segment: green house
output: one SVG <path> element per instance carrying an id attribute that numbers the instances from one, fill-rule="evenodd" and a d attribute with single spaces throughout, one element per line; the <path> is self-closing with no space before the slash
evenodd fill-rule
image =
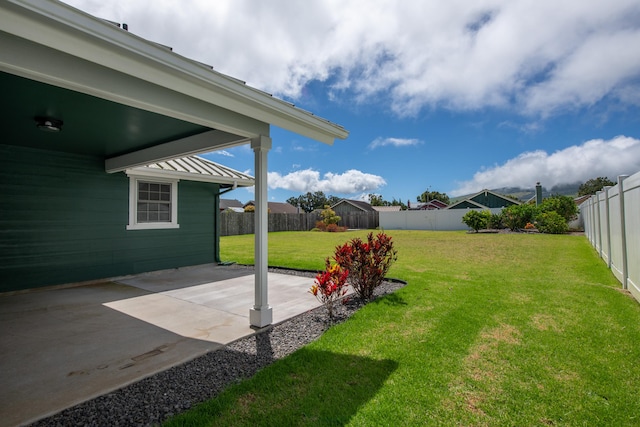
<path id="1" fill-rule="evenodd" d="M 511 205 L 519 204 L 521 202 L 485 189 L 475 194 L 449 206 L 447 209 L 490 209 L 507 207 Z"/>
<path id="2" fill-rule="evenodd" d="M 219 194 L 238 186 L 255 184 L 256 204 L 256 299 L 252 324 L 262 324 L 270 321 L 266 298 L 267 246 L 267 156 L 272 144 L 270 133 L 271 124 L 328 145 L 349 135 L 344 128 L 248 86 L 238 80 L 214 71 L 211 67 L 175 54 L 171 49 L 139 37 L 116 25 L 54 0 L 9 0 L 0 2 L 0 78 L 3 136 L 0 142 L 0 193 L 3 199 L 0 214 L 0 292 L 4 292 L 80 282 L 156 270 L 216 262 L 218 249 L 217 219 Z M 249 144 L 255 156 L 255 179 L 192 155 Z M 175 169 L 177 161 L 183 169 Z"/>

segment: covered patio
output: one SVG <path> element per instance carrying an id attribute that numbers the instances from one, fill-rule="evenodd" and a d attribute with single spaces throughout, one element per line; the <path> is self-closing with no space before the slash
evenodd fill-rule
<path id="1" fill-rule="evenodd" d="M 9 0 L 0 3 L 0 87 L 4 95 L 0 110 L 4 126 L 0 151 L 0 190 L 3 195 L 3 210 L 0 219 L 0 298 L 1 360 L 0 425 L 24 424 L 163 370 L 314 307 L 316 300 L 306 293 L 313 280 L 268 272 L 267 177 L 272 125 L 328 145 L 349 135 L 344 128 L 214 70 L 212 66 L 178 55 L 172 49 L 137 36 L 122 25 L 90 15 L 56 0 Z M 255 183 L 255 270 L 219 266 L 219 196 L 249 182 L 249 176 L 222 170 L 212 179 L 192 179 L 191 167 L 204 177 L 211 164 L 202 169 L 192 162 L 194 155 L 245 145 L 252 150 Z M 177 163 L 189 163 L 191 168 L 175 170 Z"/>
<path id="2" fill-rule="evenodd" d="M 272 323 L 274 315 L 268 296 L 267 190 L 268 154 L 273 144 L 270 133 L 272 125 L 328 145 L 349 135 L 344 128 L 253 88 L 238 79 L 213 71 L 213 67 L 175 54 L 172 49 L 137 36 L 118 24 L 96 17 L 54 0 L 11 0 L 0 4 L 0 86 L 6 95 L 0 107 L 5 125 L 0 152 L 1 188 L 5 197 L 4 233 L 0 261 L 0 293 L 215 262 L 219 262 L 219 234 L 215 218 L 219 197 L 240 183 L 215 181 L 207 185 L 196 185 L 185 179 L 157 177 L 146 170 L 144 176 L 139 175 L 140 168 L 190 156 L 248 144 L 253 152 L 255 184 L 255 266 L 253 301 L 244 307 L 250 314 L 247 323 L 261 328 Z M 144 190 L 145 185 L 163 190 L 161 195 Z M 156 218 L 157 205 L 170 212 Z"/>
<path id="3" fill-rule="evenodd" d="M 0 341 L 0 355 L 3 365 L 0 381 L 3 385 L 0 391 L 0 426 L 20 425 L 32 422 L 197 357 L 255 332 L 249 325 L 249 313 L 247 309 L 254 299 L 254 271 L 249 268 L 209 264 L 125 277 L 81 286 L 0 296 L 0 329 L 4 338 Z M 275 306 L 273 323 L 278 323 L 314 308 L 320 304 L 307 292 L 313 281 L 310 277 L 268 272 L 270 299 Z"/>

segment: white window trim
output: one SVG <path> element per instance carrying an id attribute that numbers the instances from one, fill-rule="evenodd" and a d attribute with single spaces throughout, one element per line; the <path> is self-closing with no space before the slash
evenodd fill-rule
<path id="1" fill-rule="evenodd" d="M 134 173 L 133 171 L 126 171 L 129 178 L 129 223 L 125 229 L 130 230 L 169 229 L 175 229 L 179 227 L 177 211 L 178 199 L 178 179 L 172 179 L 156 177 L 148 175 Z M 137 223 L 138 187 L 138 181 L 152 182 L 155 183 L 171 184 L 171 222 L 151 222 Z"/>

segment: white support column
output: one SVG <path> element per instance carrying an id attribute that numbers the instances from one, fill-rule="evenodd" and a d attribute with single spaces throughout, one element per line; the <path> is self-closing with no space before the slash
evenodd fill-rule
<path id="1" fill-rule="evenodd" d="M 271 148 L 272 143 L 270 137 L 262 135 L 252 140 L 251 145 L 254 151 L 255 163 L 255 283 L 255 304 L 250 310 L 250 326 L 261 328 L 270 325 L 273 319 L 272 310 L 268 303 L 268 222 L 267 167 L 268 152 Z"/>

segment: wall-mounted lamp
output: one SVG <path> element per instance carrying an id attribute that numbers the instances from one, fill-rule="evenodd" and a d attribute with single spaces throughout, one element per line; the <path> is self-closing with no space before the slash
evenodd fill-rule
<path id="1" fill-rule="evenodd" d="M 41 117 L 39 116 L 34 118 L 36 122 L 36 126 L 41 130 L 48 132 L 59 132 L 63 124 L 62 120 L 55 119 L 47 117 Z"/>

